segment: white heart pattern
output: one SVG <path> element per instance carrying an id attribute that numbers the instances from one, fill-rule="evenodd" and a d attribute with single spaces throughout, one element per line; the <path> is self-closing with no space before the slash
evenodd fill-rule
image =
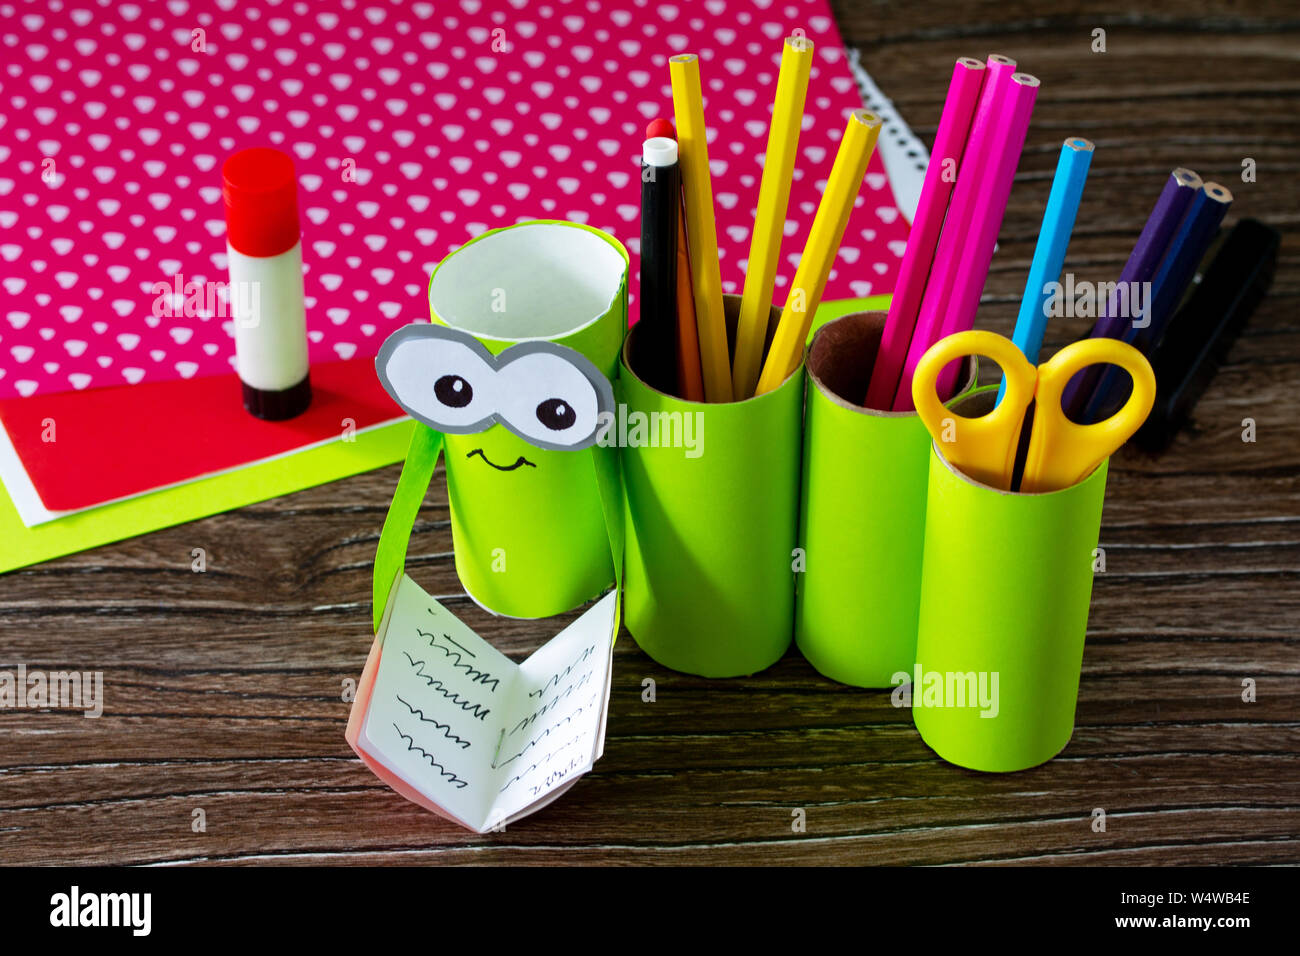
<path id="1" fill-rule="evenodd" d="M 783 21 L 799 24 L 818 47 L 777 284 L 787 289 L 842 132 L 842 114 L 859 103 L 826 0 L 790 0 L 778 11 L 772 0 L 713 0 L 688 6 L 677 0 L 546 6 L 538 0 L 509 0 L 513 14 L 474 0 L 452 6 L 365 4 L 330 13 L 302 3 L 218 0 L 222 14 L 206 23 L 208 52 L 192 51 L 193 3 L 171 0 L 155 5 L 98 3 L 51 15 L 17 14 L 4 23 L 7 93 L 0 105 L 0 261 L 4 261 L 0 398 L 226 373 L 234 352 L 227 301 L 215 295 L 189 315 L 172 281 L 225 282 L 226 257 L 219 164 L 235 149 L 269 143 L 292 154 L 299 176 L 310 350 L 313 362 L 369 358 L 397 325 L 428 311 L 424 298 L 430 265 L 484 230 L 535 217 L 562 217 L 607 231 L 632 251 L 629 298 L 637 302 L 640 209 L 636 159 L 647 119 L 674 115 L 664 55 L 696 49 L 702 54 L 719 250 L 724 286 L 738 290 L 743 280 L 767 135 Z M 890 289 L 909 228 L 893 203 L 880 159 L 874 156 L 863 188 L 873 194 L 854 211 L 825 299 Z M 508 50 L 493 49 L 503 24 Z"/>

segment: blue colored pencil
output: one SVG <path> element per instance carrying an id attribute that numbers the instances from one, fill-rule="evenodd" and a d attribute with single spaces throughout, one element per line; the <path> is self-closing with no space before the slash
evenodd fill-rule
<path id="1" fill-rule="evenodd" d="M 1063 144 L 1046 206 L 1020 309 L 1013 333 L 1013 341 L 1032 364 L 1037 364 L 1047 323 L 1046 304 L 1050 297 L 1047 286 L 1059 280 L 1095 146 L 1089 141 L 1079 137 L 1070 137 Z M 1005 391 L 1005 379 L 997 394 L 999 404 Z"/>

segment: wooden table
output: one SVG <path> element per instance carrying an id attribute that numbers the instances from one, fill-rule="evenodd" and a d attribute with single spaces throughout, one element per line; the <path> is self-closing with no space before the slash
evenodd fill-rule
<path id="1" fill-rule="evenodd" d="M 1126 450 L 1113 460 L 1102 534 L 1108 569 L 1097 576 L 1074 738 L 1061 757 L 1031 772 L 994 776 L 959 770 L 937 759 L 886 693 L 852 690 L 823 679 L 794 651 L 756 678 L 712 682 L 672 673 L 652 663 L 625 633 L 617 644 L 606 753 L 593 772 L 557 803 L 503 833 L 475 837 L 416 808 L 375 780 L 344 744 L 344 682 L 358 677 L 368 646 L 370 562 L 397 471 L 395 467 L 0 577 L 0 661 L 105 671 L 107 710 L 98 721 L 57 712 L 0 711 L 0 862 L 771 863 L 1070 863 L 1115 864 L 1297 862 L 1300 824 L 1300 669 L 1296 661 L 1300 592 L 1300 329 L 1297 325 L 1297 113 L 1300 109 L 1294 8 L 1281 2 L 1226 4 L 1160 0 L 1156 12 L 1104 18 L 1069 0 L 909 4 L 835 2 L 844 37 L 923 140 L 931 142 L 953 57 L 1004 52 L 1044 81 L 981 311 L 980 326 L 1009 333 L 1061 139 L 1075 133 L 1096 141 L 1097 153 L 1066 266 L 1081 280 L 1114 280 L 1169 169 L 1188 164 L 1237 195 L 1230 219 L 1256 215 L 1285 234 L 1275 287 L 1198 408 L 1194 425 L 1159 459 Z M 491 619 L 465 599 L 452 568 L 445 487 L 439 476 L 412 540 L 411 573 L 508 654 L 522 656 L 538 644 L 535 629 Z M 1052 323 L 1047 351 L 1086 331 L 1086 318 Z M 207 572 L 191 571 L 192 548 L 207 549 Z M 1092 30 L 1106 29 L 1107 52 L 1092 53 Z M 1244 158 L 1257 161 L 1257 182 L 1241 182 Z M 1243 418 L 1256 420 L 1257 441 L 1242 442 Z M 645 677 L 657 681 L 656 702 L 642 702 Z M 1106 832 L 1091 828 L 1094 807 L 1107 811 Z M 1256 681 L 1257 702 L 1241 701 L 1246 678 Z M 806 811 L 806 833 L 791 830 L 797 809 Z"/>

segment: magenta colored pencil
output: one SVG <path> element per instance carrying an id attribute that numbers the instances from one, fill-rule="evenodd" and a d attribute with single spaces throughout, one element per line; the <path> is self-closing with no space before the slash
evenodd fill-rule
<path id="1" fill-rule="evenodd" d="M 1016 73 L 1005 93 L 1005 105 L 1000 111 L 1002 125 L 992 144 L 993 162 L 976 202 L 976 207 L 967 241 L 963 246 L 950 303 L 943 317 L 939 338 L 972 328 L 989 269 L 1019 160 L 1022 152 L 1039 86 L 1038 79 L 1028 74 Z M 951 397 L 960 363 L 952 362 L 939 374 L 936 391 L 944 399 Z"/>
<path id="2" fill-rule="evenodd" d="M 989 144 L 997 126 L 996 107 L 1015 70 L 1015 61 L 1000 55 L 988 57 L 986 75 L 955 185 L 926 283 L 920 307 L 891 407 L 895 411 L 912 411 L 911 380 L 920 357 L 937 340 L 942 318 L 946 310 L 960 254 L 973 213 L 975 201 L 989 160 Z"/>
<path id="3" fill-rule="evenodd" d="M 986 72 L 984 63 L 971 57 L 959 57 L 956 61 L 914 219 L 891 302 L 865 401 L 866 407 L 882 410 L 890 407 L 908 350 L 955 179 L 954 174 L 963 160 L 968 134 Z"/>

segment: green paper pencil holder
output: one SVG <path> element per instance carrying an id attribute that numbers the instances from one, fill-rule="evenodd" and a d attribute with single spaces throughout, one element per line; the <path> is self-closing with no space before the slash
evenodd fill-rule
<path id="1" fill-rule="evenodd" d="M 456 571 L 468 595 L 492 613 L 519 618 L 547 617 L 576 608 L 614 582 L 614 569 L 590 451 L 541 450 L 496 424 L 480 434 L 445 434 L 445 460 Z M 432 321 L 469 332 L 494 354 L 524 340 L 547 340 L 578 350 L 613 380 L 628 319 L 627 299 L 628 255 L 618 240 L 589 226 L 561 221 L 537 220 L 485 232 L 445 257 L 430 276 L 429 299 Z"/>
<path id="2" fill-rule="evenodd" d="M 697 457 L 687 457 L 684 447 L 650 447 L 626 442 L 621 450 L 628 512 L 624 583 L 624 623 L 640 647 L 658 663 L 678 671 L 713 678 L 749 675 L 767 668 L 783 656 L 792 639 L 794 596 L 793 551 L 796 539 L 803 386 L 803 363 L 777 388 L 761 396 L 731 403 L 702 403 L 680 399 L 652 388 L 634 370 L 639 325 L 629 333 L 623 352 L 619 386 L 620 415 L 655 416 L 690 417 L 702 440 Z M 729 339 L 733 350 L 739 296 L 724 296 Z M 780 314 L 774 307 L 769 322 L 769 344 Z"/>
<path id="3" fill-rule="evenodd" d="M 1041 494 L 1006 493 L 972 480 L 951 466 L 933 446 L 929 465 L 928 502 L 912 712 L 916 728 L 927 745 L 948 762 L 979 771 L 1010 772 L 1037 766 L 1060 753 L 1072 735 L 1107 473 L 1104 461 L 1087 478 L 1068 488 Z M 953 406 L 960 414 L 975 418 L 993 408 L 998 387 L 990 385 Z"/>
<path id="4" fill-rule="evenodd" d="M 805 570 L 797 576 L 795 639 L 805 658 L 825 677 L 860 688 L 890 687 L 897 672 L 911 672 L 915 656 L 931 435 L 915 412 L 878 411 L 861 406 L 888 313 L 860 312 L 844 316 L 819 328 L 808 349 L 799 546 L 804 550 Z M 962 394 L 974 386 L 976 367 L 973 356 L 962 369 Z"/>

